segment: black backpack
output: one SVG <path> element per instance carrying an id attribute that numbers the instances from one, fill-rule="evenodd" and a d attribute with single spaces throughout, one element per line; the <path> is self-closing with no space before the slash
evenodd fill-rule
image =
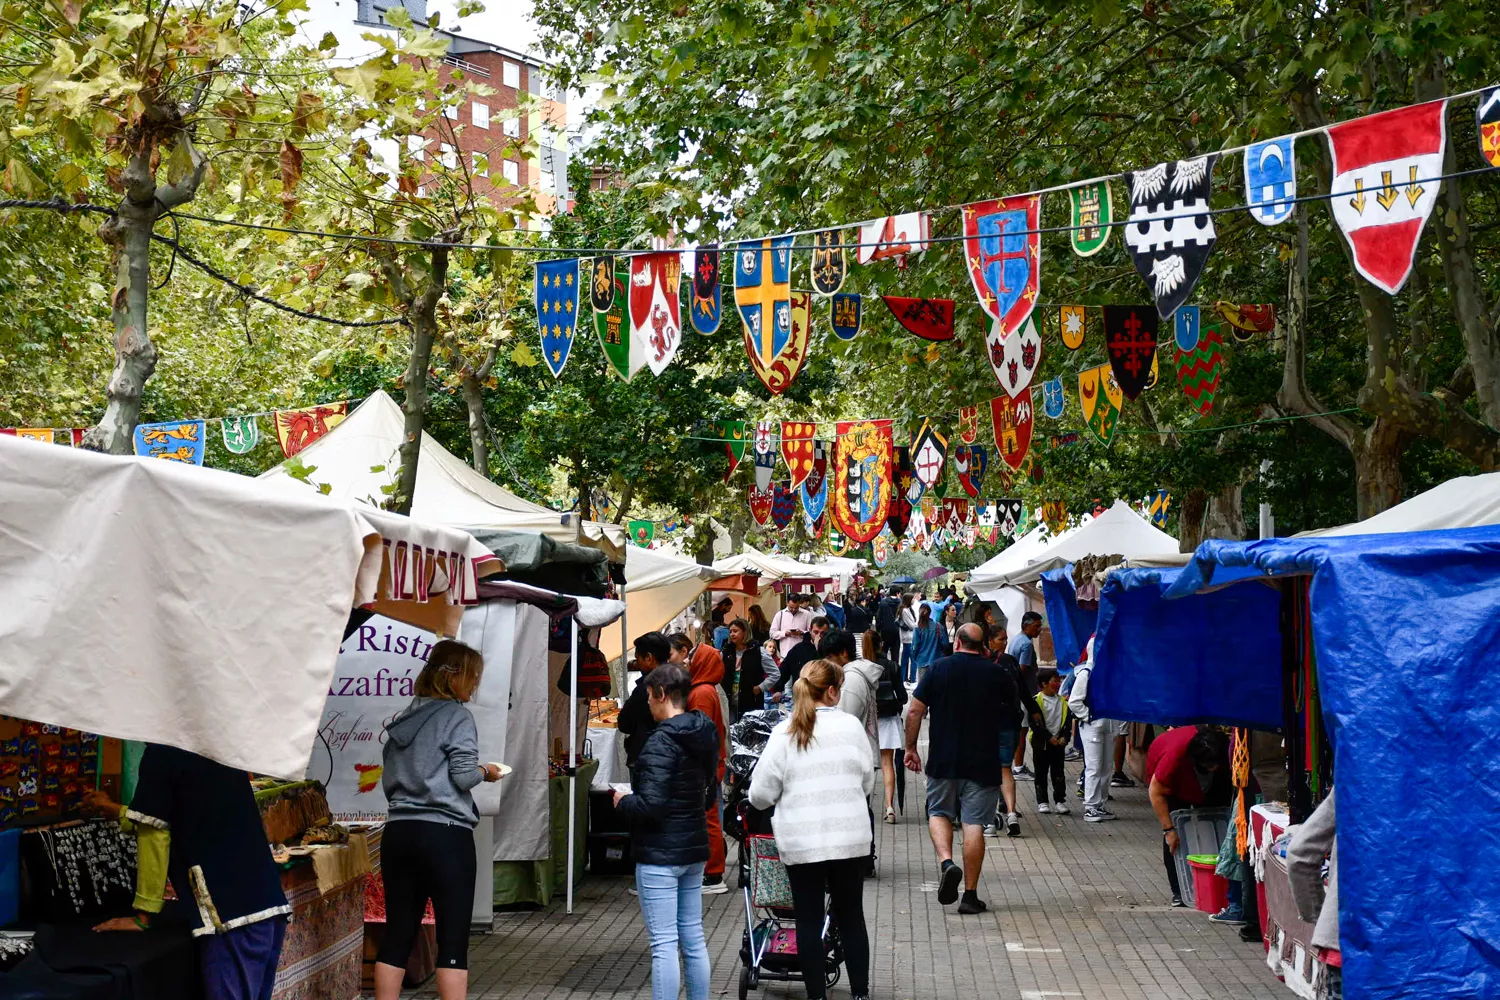
<path id="1" fill-rule="evenodd" d="M 883 659 L 879 661 L 882 668 L 882 674 L 876 692 L 877 717 L 884 718 L 898 716 L 908 699 L 908 693 L 899 675 L 899 669 L 893 660 Z"/>

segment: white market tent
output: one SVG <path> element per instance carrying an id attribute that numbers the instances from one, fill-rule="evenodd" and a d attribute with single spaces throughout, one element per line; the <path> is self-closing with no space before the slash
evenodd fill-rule
<path id="1" fill-rule="evenodd" d="M 633 637 L 660 629 L 685 609 L 716 580 L 725 575 L 712 566 L 702 565 L 691 559 L 660 549 L 647 549 L 631 544 L 626 547 L 624 592 L 626 611 L 620 621 L 604 628 L 599 647 L 608 656 L 617 648 L 628 658 L 625 646 Z"/>
<path id="2" fill-rule="evenodd" d="M 1303 533 L 1308 536 L 1339 536 L 1421 531 L 1500 524 L 1500 472 L 1452 479 L 1405 501 L 1363 521 Z"/>
<path id="3" fill-rule="evenodd" d="M 466 529 L 534 530 L 561 542 L 582 544 L 605 550 L 616 563 L 624 559 L 625 531 L 619 526 L 583 521 L 572 513 L 560 512 L 519 497 L 482 475 L 423 432 L 412 509 L 415 518 Z M 308 482 L 329 485 L 333 497 L 376 505 L 382 504 L 399 475 L 399 448 L 404 436 L 404 416 L 398 404 L 385 391 L 376 391 L 323 437 L 304 448 L 297 456 L 305 467 L 314 467 Z M 264 473 L 260 478 L 293 490 L 310 491 L 312 487 L 292 476 L 284 464 Z"/>
<path id="4" fill-rule="evenodd" d="M 477 601 L 477 573 L 503 566 L 466 532 L 307 493 L 301 496 L 244 476 L 156 459 L 114 456 L 0 436 L 0 713 L 123 739 L 168 743 L 238 768 L 289 778 L 305 774 L 351 607 L 373 606 L 394 617 L 433 622 L 432 604 L 447 610 L 435 624 L 453 634 L 464 605 Z"/>
<path id="5" fill-rule="evenodd" d="M 973 571 L 967 585 L 969 590 L 980 593 L 1036 581 L 1046 572 L 1089 556 L 1119 555 L 1131 560 L 1177 553 L 1179 546 L 1178 540 L 1154 527 L 1124 501 L 1118 499 L 1105 512 L 1051 539 L 1032 541 L 1033 531 L 996 557 Z M 1016 555 L 1011 553 L 1030 541 L 1032 546 Z"/>

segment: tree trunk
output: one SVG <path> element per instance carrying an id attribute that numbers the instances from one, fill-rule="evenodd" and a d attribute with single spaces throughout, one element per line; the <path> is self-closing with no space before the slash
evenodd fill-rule
<path id="1" fill-rule="evenodd" d="M 468 411 L 468 425 L 471 439 L 472 465 L 482 476 L 489 477 L 488 438 L 481 383 L 477 375 L 465 374 L 462 381 L 462 394 Z"/>
<path id="2" fill-rule="evenodd" d="M 431 270 L 427 287 L 413 299 L 409 315 L 412 328 L 412 343 L 405 379 L 405 390 L 403 439 L 399 448 L 400 471 L 392 507 L 397 513 L 410 515 L 417 479 L 421 443 L 428 400 L 427 381 L 433 345 L 437 335 L 436 307 L 444 292 L 448 265 L 448 249 L 435 247 L 431 252 Z"/>
<path id="3" fill-rule="evenodd" d="M 1196 487 L 1189 490 L 1183 499 L 1179 515 L 1179 552 L 1190 553 L 1196 550 L 1204 536 L 1204 524 L 1207 511 L 1208 496 L 1205 490 Z"/>
<path id="4" fill-rule="evenodd" d="M 83 447 L 102 452 L 121 455 L 134 453 L 133 434 L 139 418 L 142 390 L 155 369 L 158 355 L 149 333 L 148 314 L 151 233 L 159 216 L 193 199 L 202 180 L 208 162 L 183 134 L 178 140 L 187 144 L 193 168 L 190 174 L 176 183 L 158 186 L 151 163 L 153 148 L 147 145 L 132 155 L 120 178 L 126 189 L 115 216 L 99 227 L 99 237 L 115 249 L 116 279 L 111 301 L 114 332 L 115 364 L 107 386 L 107 405 L 99 423 L 85 434 Z"/>
<path id="5" fill-rule="evenodd" d="M 1381 512 L 1403 500 L 1403 478 L 1399 460 L 1411 436 L 1393 422 L 1381 417 L 1362 433 L 1360 442 L 1355 451 L 1357 518 L 1362 520 Z"/>
<path id="6" fill-rule="evenodd" d="M 1243 511 L 1243 483 L 1234 483 L 1208 498 L 1203 524 L 1202 534 L 1204 538 L 1216 538 L 1234 540 L 1244 540 L 1246 536 L 1246 524 Z"/>

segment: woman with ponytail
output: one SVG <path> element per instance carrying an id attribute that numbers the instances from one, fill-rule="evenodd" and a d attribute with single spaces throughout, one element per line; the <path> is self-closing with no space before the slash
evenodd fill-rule
<path id="1" fill-rule="evenodd" d="M 862 905 L 863 878 L 869 861 L 872 828 L 867 802 L 875 786 L 873 753 L 862 721 L 838 709 L 844 668 L 824 658 L 805 664 L 794 687 L 795 701 L 792 716 L 776 726 L 756 767 L 749 793 L 750 805 L 763 810 L 776 807 L 771 826 L 792 888 L 798 939 L 803 976 L 810 1000 L 822 1000 L 826 995 L 824 950 L 819 946 L 825 914 L 824 892 L 840 928 L 854 1000 L 869 1000 L 869 945 Z"/>

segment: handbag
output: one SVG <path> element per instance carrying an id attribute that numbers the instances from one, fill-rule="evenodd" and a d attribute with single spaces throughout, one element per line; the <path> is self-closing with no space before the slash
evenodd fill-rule
<path id="1" fill-rule="evenodd" d="M 751 849 L 751 902 L 754 907 L 793 908 L 793 897 L 788 873 L 781 860 L 774 837 L 765 835 L 754 835 L 747 838 Z"/>

